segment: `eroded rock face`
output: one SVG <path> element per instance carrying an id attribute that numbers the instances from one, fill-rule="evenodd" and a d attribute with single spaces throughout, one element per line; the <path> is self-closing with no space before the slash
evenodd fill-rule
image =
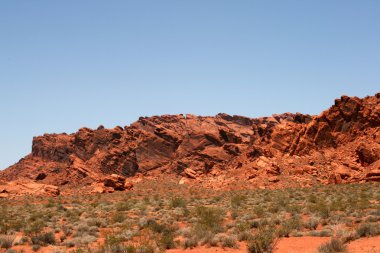
<path id="1" fill-rule="evenodd" d="M 319 116 L 314 118 L 310 123 L 305 125 L 299 133 L 297 141 L 292 144 L 291 153 L 296 154 L 303 154 L 308 153 L 312 150 L 332 147 L 336 147 L 346 142 L 351 142 L 364 135 L 369 130 L 374 128 L 378 129 L 380 122 L 380 105 L 379 101 L 380 97 L 380 92 L 374 96 L 361 99 L 354 97 L 343 96 L 339 99 L 336 99 L 334 105 Z"/>
<path id="2" fill-rule="evenodd" d="M 0 178 L 10 181 L 21 179 L 35 180 L 42 184 L 49 184 L 64 188 L 79 185 L 92 185 L 103 181 L 104 177 L 112 178 L 107 186 L 103 184 L 97 191 L 104 191 L 122 189 L 124 184 L 115 177 L 125 178 L 156 173 L 183 176 L 189 180 L 206 181 L 216 177 L 223 184 L 228 181 L 234 182 L 247 181 L 247 187 L 261 187 L 291 185 L 307 186 L 317 183 L 339 183 L 365 181 L 377 176 L 374 166 L 378 163 L 380 155 L 380 93 L 363 99 L 344 96 L 336 100 L 332 107 L 317 116 L 288 113 L 255 119 L 218 113 L 215 117 L 204 117 L 192 115 L 166 115 L 141 118 L 130 126 L 107 129 L 101 126 L 96 129 L 82 128 L 74 134 L 47 134 L 33 138 L 32 153 L 14 165 L 0 173 Z M 218 180 L 212 180 L 212 186 L 216 187 Z"/>

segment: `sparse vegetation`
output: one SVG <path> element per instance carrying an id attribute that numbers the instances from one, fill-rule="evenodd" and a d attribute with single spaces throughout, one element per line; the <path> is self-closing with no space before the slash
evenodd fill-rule
<path id="1" fill-rule="evenodd" d="M 75 195 L 45 200 L 38 197 L 13 201 L 0 199 L 0 247 L 11 251 L 16 244 L 37 251 L 51 246 L 58 252 L 78 253 L 139 252 L 162 252 L 168 249 L 179 248 L 210 247 L 238 248 L 240 242 L 247 244 L 249 253 L 271 252 L 277 241 L 282 237 L 310 236 L 329 237 L 338 236 L 319 249 L 320 253 L 338 252 L 345 249 L 345 244 L 361 237 L 372 237 L 380 234 L 379 222 L 380 218 L 380 190 L 377 184 L 318 186 L 312 188 L 294 189 L 221 191 L 184 186 L 171 181 L 165 182 L 151 181 L 137 186 L 133 192 L 119 192 L 101 195 Z M 15 233 L 22 234 L 22 240 L 15 240 Z M 154 189 L 155 195 L 148 194 L 146 189 Z M 97 242 L 104 242 L 99 247 Z"/>

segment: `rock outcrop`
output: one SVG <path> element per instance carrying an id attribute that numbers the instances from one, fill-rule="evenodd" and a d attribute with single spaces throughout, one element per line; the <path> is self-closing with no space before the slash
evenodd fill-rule
<path id="1" fill-rule="evenodd" d="M 7 183 L 4 182 L 0 183 L 0 198 L 13 198 L 25 195 L 34 195 L 49 197 L 55 197 L 59 195 L 60 195 L 60 191 L 57 186 L 42 184 L 27 180 L 18 180 L 20 181 L 15 181 Z"/>
<path id="2" fill-rule="evenodd" d="M 221 114 L 211 117 L 189 115 L 166 115 L 141 118 L 129 126 L 107 129 L 101 126 L 96 129 L 82 128 L 74 134 L 46 134 L 33 139 L 32 152 L 16 164 L 0 172 L 0 178 L 10 181 L 25 179 L 36 181 L 41 184 L 55 185 L 61 188 L 99 183 L 106 177 L 117 177 L 124 178 L 162 173 L 204 182 L 209 182 L 212 187 L 225 186 L 227 182 L 246 182 L 246 187 L 277 187 L 295 185 L 307 186 L 318 183 L 338 183 L 368 181 L 377 181 L 379 177 L 378 171 L 380 154 L 380 93 L 363 98 L 343 96 L 335 101 L 333 106 L 318 116 L 288 113 L 255 119 L 246 117 Z M 122 182 L 111 180 L 102 186 L 112 190 L 125 189 Z M 99 192 L 108 190 L 98 188 Z"/>

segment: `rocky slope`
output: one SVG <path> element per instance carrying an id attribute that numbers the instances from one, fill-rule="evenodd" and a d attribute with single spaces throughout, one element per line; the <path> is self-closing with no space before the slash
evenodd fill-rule
<path id="1" fill-rule="evenodd" d="M 131 178 L 162 175 L 183 177 L 180 183 L 196 181 L 211 187 L 263 187 L 306 186 L 318 183 L 333 183 L 371 181 L 380 181 L 380 92 L 374 96 L 361 98 L 344 96 L 335 100 L 335 104 L 318 116 L 313 116 L 289 113 L 254 119 L 245 117 L 219 114 L 214 117 L 205 117 L 190 115 L 170 115 L 143 117 L 129 126 L 106 129 L 101 126 L 94 130 L 85 127 L 73 134 L 46 134 L 33 139 L 32 152 L 17 163 L 0 173 L 0 178 L 6 181 L 30 180 L 42 184 L 54 185 L 64 189 L 74 186 L 98 185 L 106 177 L 112 174 Z"/>

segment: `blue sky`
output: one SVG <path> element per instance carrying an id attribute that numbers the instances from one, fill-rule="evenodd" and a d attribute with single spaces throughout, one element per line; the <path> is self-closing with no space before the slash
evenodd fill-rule
<path id="1" fill-rule="evenodd" d="M 214 115 L 220 112 L 256 117 L 286 112 L 319 113 L 333 104 L 333 100 L 343 94 L 363 97 L 380 91 L 380 1 L 323 0 L 315 1 L 309 0 L 227 1 L 219 0 L 165 1 L 100 1 L 90 0 L 42 1 L 12 1 L 0 1 L 0 169 L 11 165 L 31 151 L 32 137 L 46 133 L 74 132 L 84 126 L 95 128 L 101 124 L 110 127 L 130 124 L 141 116 L 164 114 L 190 113 L 202 115 Z"/>

